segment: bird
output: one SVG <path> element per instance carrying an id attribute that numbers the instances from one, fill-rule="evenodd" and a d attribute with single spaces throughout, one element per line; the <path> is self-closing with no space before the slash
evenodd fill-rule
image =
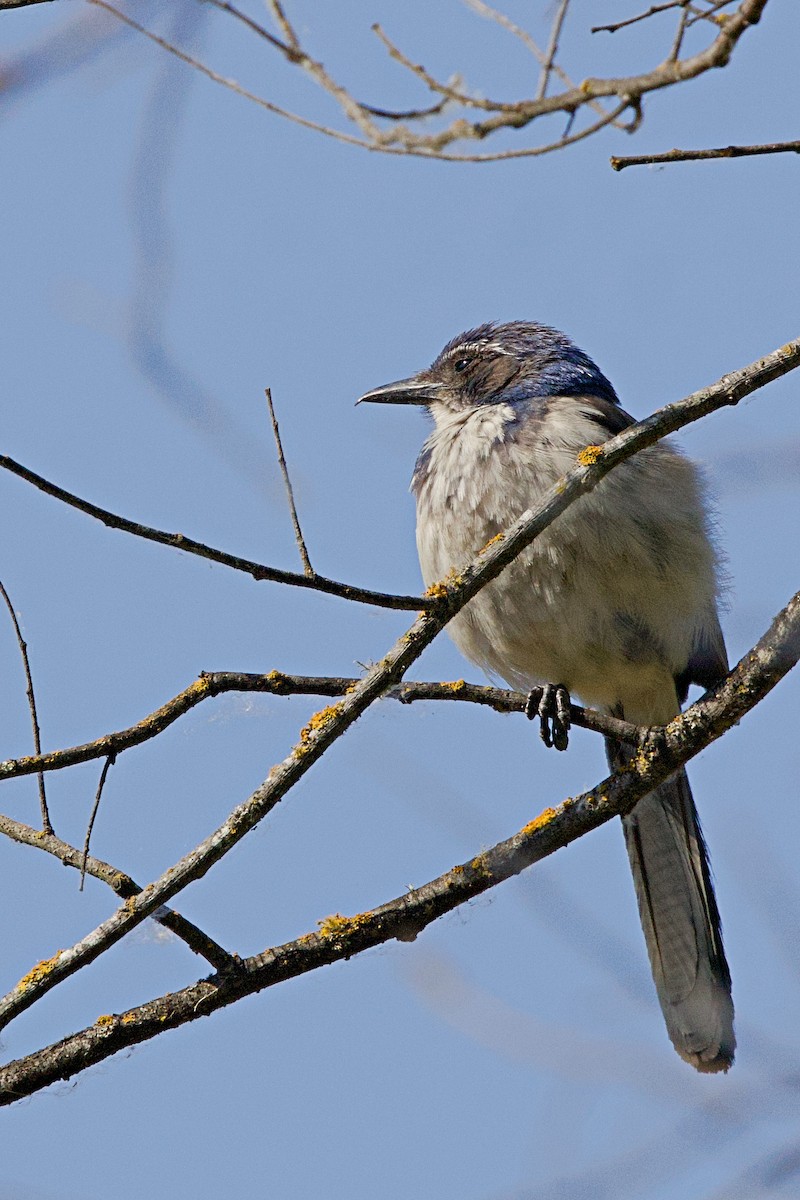
<path id="1" fill-rule="evenodd" d="M 589 493 L 580 497 L 450 621 L 448 631 L 463 655 L 491 676 L 529 693 L 528 716 L 540 718 L 544 740 L 564 750 L 568 737 L 570 696 L 640 726 L 665 725 L 679 713 L 691 683 L 708 690 L 728 674 L 728 661 L 718 613 L 722 577 L 701 472 L 668 438 L 624 461 Z M 586 447 L 601 443 L 634 423 L 598 365 L 565 334 L 538 322 L 485 323 L 450 340 L 428 369 L 366 392 L 358 402 L 423 405 L 434 423 L 414 467 L 411 488 L 416 500 L 416 539 L 422 574 L 427 587 L 461 569 L 490 541 L 541 500 Z M 706 845 L 685 770 L 681 769 L 639 801 L 622 823 L 652 975 L 670 1040 L 680 1057 L 702 1073 L 725 1072 L 732 1065 L 736 1048 L 731 982 Z M 608 764 L 615 770 L 627 761 L 624 745 L 606 738 Z"/>

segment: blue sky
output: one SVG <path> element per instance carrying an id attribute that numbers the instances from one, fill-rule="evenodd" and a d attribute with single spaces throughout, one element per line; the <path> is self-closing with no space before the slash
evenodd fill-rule
<path id="1" fill-rule="evenodd" d="M 1 234 L 3 451 L 102 506 L 275 565 L 298 568 L 262 391 L 271 386 L 312 561 L 320 572 L 376 588 L 414 593 L 420 586 L 407 481 L 426 427 L 416 411 L 353 407 L 363 390 L 425 366 L 455 332 L 488 319 L 533 318 L 564 329 L 601 364 L 628 410 L 640 417 L 797 336 L 798 189 L 796 156 L 610 171 L 609 154 L 794 138 L 799 95 L 792 7 L 773 1 L 728 68 L 650 98 L 636 138 L 610 131 L 560 154 L 478 167 L 384 157 L 333 143 L 262 112 L 132 36 L 73 71 L 61 68 L 66 29 L 90 10 L 48 3 L 2 14 L 5 62 L 28 54 L 29 76 L 0 103 L 5 220 Z M 796 677 L 690 768 L 712 855 L 734 979 L 740 1052 L 729 1077 L 698 1078 L 673 1055 L 652 990 L 620 831 L 616 822 L 428 929 L 414 946 L 395 943 L 283 986 L 148 1044 L 3 1112 L 0 1200 L 126 1200 L 142 1194 L 465 1200 L 790 1196 L 797 1184 L 758 1168 L 796 1140 L 798 751 Z M 260 827 L 175 905 L 232 950 L 248 954 L 307 932 L 327 913 L 362 911 L 430 879 L 605 774 L 598 739 L 577 730 L 568 755 L 548 754 L 521 719 L 432 705 L 401 709 L 385 701 L 368 714 Z M 46 748 L 75 744 L 139 720 L 206 668 L 354 675 L 403 633 L 409 617 L 267 584 L 117 533 L 3 475 L 0 571 L 29 641 Z M 156 741 L 122 756 L 110 774 L 92 848 L 145 884 L 219 824 L 287 752 L 316 702 L 231 695 L 196 710 Z M 792 375 L 687 431 L 681 444 L 707 468 L 731 581 L 724 626 L 732 661 L 750 648 L 798 586 L 798 380 Z M 457 3 L 293 5 L 311 49 L 372 103 L 414 105 L 425 98 L 375 44 L 368 25 L 378 19 L 408 52 L 445 76 L 460 65 L 486 94 L 521 95 L 533 85 L 525 51 Z M 1 1052 L 8 1059 L 206 973 L 185 948 L 148 925 L 4 1031 Z M 2 843 L 2 992 L 39 960 L 74 942 L 115 908 L 111 892 L 23 846 Z M 142 2 L 136 13 L 242 83 L 323 120 L 336 119 L 326 97 L 221 13 L 186 2 L 166 15 Z M 617 1 L 571 15 L 574 75 L 622 72 L 638 52 L 655 62 L 669 35 L 653 23 L 592 42 L 580 27 L 635 11 Z M 0 639 L 2 758 L 29 752 L 30 729 L 16 647 L 8 627 Z M 90 764 L 48 779 L 53 818 L 61 835 L 81 844 L 99 772 Z M 416 665 L 416 678 L 479 678 L 444 637 Z M 1 811 L 35 824 L 35 784 L 8 782 Z M 551 10 L 518 2 L 506 8 L 545 41 Z"/>

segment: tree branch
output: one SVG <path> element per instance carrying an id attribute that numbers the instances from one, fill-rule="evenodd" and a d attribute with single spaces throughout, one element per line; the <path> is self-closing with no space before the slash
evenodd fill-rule
<path id="1" fill-rule="evenodd" d="M 176 549 L 248 574 L 258 581 L 276 582 L 317 591 L 353 601 L 391 609 L 408 610 L 428 609 L 434 607 L 433 601 L 423 596 L 407 596 L 382 593 L 340 582 L 315 574 L 312 578 L 301 573 L 278 569 L 216 549 L 178 533 L 169 533 L 131 520 L 87 501 L 49 481 L 6 455 L 0 455 L 0 467 L 21 478 L 46 494 L 100 521 L 108 527 L 125 532 L 137 537 Z"/>
<path id="2" fill-rule="evenodd" d="M 674 149 L 667 152 L 648 155 L 632 156 L 612 156 L 609 161 L 614 171 L 620 171 L 631 166 L 661 164 L 683 161 L 693 161 L 723 158 L 727 159 L 783 153 L 800 153 L 800 140 L 752 145 L 732 145 L 720 148 L 693 150 Z"/>
<path id="3" fill-rule="evenodd" d="M 274 670 L 266 674 L 231 672 L 202 673 L 198 680 L 131 727 L 104 735 L 92 741 L 77 746 L 0 762 L 0 781 L 41 772 L 56 771 L 91 760 L 114 757 L 126 750 L 156 737 L 173 723 L 205 700 L 227 693 L 260 693 L 280 696 L 305 695 L 336 697 L 349 694 L 359 682 L 359 678 L 296 676 Z M 527 697 L 523 693 L 492 687 L 458 682 L 411 682 L 399 684 L 385 693 L 385 698 L 408 704 L 418 701 L 461 701 L 490 707 L 500 713 L 524 713 Z M 571 707 L 571 724 L 630 743 L 638 738 L 639 726 L 573 703 Z"/>
<path id="4" fill-rule="evenodd" d="M 374 107 L 360 104 L 320 63 L 305 51 L 279 0 L 269 0 L 270 8 L 285 38 L 282 42 L 228 4 L 215 5 L 243 21 L 292 62 L 302 67 L 337 103 L 346 119 L 357 127 L 359 135 L 347 134 L 289 111 L 227 79 L 165 39 L 151 32 L 105 0 L 89 0 L 207 77 L 273 113 L 348 144 L 388 154 L 434 158 L 445 161 L 484 162 L 541 155 L 579 140 L 618 120 L 626 108 L 634 111 L 634 120 L 625 128 L 636 129 L 641 121 L 641 97 L 647 93 L 687 81 L 717 67 L 726 66 L 742 34 L 759 20 L 768 0 L 742 0 L 737 9 L 718 22 L 716 38 L 702 51 L 678 60 L 675 43 L 669 56 L 651 71 L 617 78 L 589 79 L 556 95 L 508 102 L 493 101 L 437 81 L 424 67 L 414 63 L 382 34 L 392 56 L 433 91 L 469 109 L 478 108 L 489 112 L 485 120 L 473 121 L 458 117 L 437 132 L 418 132 L 403 121 L 392 120 L 388 129 L 377 126 L 373 119 Z M 572 121 L 578 111 L 610 96 L 620 101 L 611 113 L 573 136 L 538 146 L 492 153 L 470 154 L 448 152 L 452 144 L 465 141 L 481 141 L 502 129 L 522 129 L 539 117 L 564 111 Z M 545 54 L 545 81 L 557 66 Z M 473 8 L 494 11 L 477 0 L 467 0 Z M 701 12 L 695 19 L 704 19 L 710 14 Z M 567 5 L 561 0 L 560 15 Z"/>
<path id="5" fill-rule="evenodd" d="M 434 920 L 617 816 L 630 812 L 637 801 L 741 719 L 774 687 L 800 657 L 800 592 L 776 618 L 770 629 L 721 684 L 665 727 L 651 733 L 626 769 L 605 779 L 592 790 L 546 810 L 513 836 L 426 884 L 367 912 L 349 918 L 337 914 L 319 922 L 320 930 L 242 961 L 236 974 L 216 975 L 117 1015 L 100 1016 L 92 1026 L 0 1069 L 0 1105 L 7 1105 L 162 1032 L 205 1016 L 243 997 L 393 939 L 411 941 Z"/>
<path id="6" fill-rule="evenodd" d="M 746 367 L 728 374 L 714 384 L 668 406 L 598 446 L 588 447 L 578 455 L 578 464 L 552 487 L 537 510 L 527 510 L 507 532 L 492 539 L 459 575 L 435 586 L 436 609 L 423 613 L 389 651 L 339 702 L 313 715 L 287 757 L 272 768 L 266 780 L 214 832 L 156 880 L 71 948 L 57 952 L 43 972 L 35 968 L 0 1001 L 0 1028 L 37 1001 L 39 997 L 95 959 L 185 887 L 202 876 L 265 817 L 284 796 L 379 697 L 395 684 L 454 616 L 580 496 L 592 491 L 611 470 L 643 448 L 715 410 L 736 403 L 767 383 L 800 365 L 800 338 Z"/>

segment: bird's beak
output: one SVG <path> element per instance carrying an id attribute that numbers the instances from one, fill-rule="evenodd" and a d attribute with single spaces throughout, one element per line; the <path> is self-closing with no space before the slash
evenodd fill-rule
<path id="1" fill-rule="evenodd" d="M 409 378 L 387 384 L 372 390 L 362 395 L 356 403 L 368 402 L 373 403 L 427 405 L 436 399 L 441 384 L 423 380 L 414 376 Z"/>

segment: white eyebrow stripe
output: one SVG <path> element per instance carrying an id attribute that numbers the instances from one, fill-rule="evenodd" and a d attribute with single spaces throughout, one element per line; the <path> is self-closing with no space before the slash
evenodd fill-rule
<path id="1" fill-rule="evenodd" d="M 509 351 L 501 345 L 495 342 L 471 342 L 458 345 L 446 353 L 445 359 L 449 360 L 462 354 L 469 352 L 483 352 L 488 351 L 507 356 L 511 355 Z"/>

